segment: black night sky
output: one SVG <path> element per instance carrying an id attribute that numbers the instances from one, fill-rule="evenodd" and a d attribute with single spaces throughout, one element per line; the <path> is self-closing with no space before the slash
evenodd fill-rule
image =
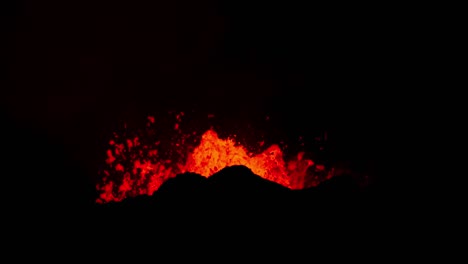
<path id="1" fill-rule="evenodd" d="M 376 158 L 374 154 L 381 141 L 380 124 L 386 121 L 379 113 L 384 97 L 391 87 L 391 68 L 388 62 L 394 53 L 385 8 L 336 3 L 324 4 L 301 1 L 86 1 L 47 1 L 19 1 L 3 9 L 2 35 L 2 59 L 5 64 L 0 103 L 2 114 L 6 161 L 4 167 L 11 167 L 8 177 L 12 199 L 31 199 L 38 202 L 54 201 L 80 206 L 92 200 L 97 168 L 102 161 L 109 134 L 124 120 L 144 119 L 148 113 L 162 114 L 170 110 L 212 113 L 229 123 L 246 124 L 270 116 L 275 125 L 274 136 L 293 137 L 304 134 L 314 135 L 327 131 L 333 158 L 348 161 L 360 169 L 373 172 Z"/>

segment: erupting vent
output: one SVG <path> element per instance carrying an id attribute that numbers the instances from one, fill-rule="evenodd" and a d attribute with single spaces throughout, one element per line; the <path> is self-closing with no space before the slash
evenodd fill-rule
<path id="1" fill-rule="evenodd" d="M 154 117 L 149 116 L 146 129 L 138 135 L 120 135 L 114 132 L 114 137 L 109 143 L 105 168 L 100 171 L 102 178 L 100 182 L 96 187 L 99 193 L 98 203 L 105 203 L 113 201 L 120 201 L 126 198 L 141 195 L 151 195 L 168 179 L 185 172 L 193 172 L 208 177 L 228 166 L 237 165 L 243 165 L 249 168 L 256 174 L 266 179 L 280 184 L 291 189 L 300 189 L 313 186 L 332 177 L 334 170 L 321 164 L 316 164 L 310 159 L 304 158 L 304 152 L 300 152 L 292 159 L 285 161 L 281 147 L 276 144 L 266 147 L 263 142 L 259 142 L 257 152 L 248 151 L 246 147 L 235 141 L 235 137 L 220 138 L 215 130 L 211 129 L 198 136 L 196 132 L 182 133 L 178 122 L 174 127 L 174 136 L 169 144 L 164 144 L 156 138 Z M 176 119 L 180 122 L 184 112 L 177 114 Z M 165 149 L 168 145 L 170 149 Z"/>

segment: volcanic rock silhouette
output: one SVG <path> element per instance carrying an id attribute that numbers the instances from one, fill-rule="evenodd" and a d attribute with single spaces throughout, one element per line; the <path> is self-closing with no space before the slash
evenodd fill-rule
<path id="1" fill-rule="evenodd" d="M 227 167 L 207 178 L 194 173 L 185 173 L 168 180 L 151 196 L 144 195 L 125 199 L 121 202 L 113 202 L 105 204 L 96 205 L 95 209 L 100 216 L 110 216 L 115 219 L 125 219 L 136 220 L 140 217 L 151 222 L 163 219 L 186 219 L 188 215 L 207 220 L 216 215 L 228 214 L 230 215 L 256 217 L 264 219 L 272 215 L 278 216 L 300 214 L 312 210 L 319 215 L 326 211 L 328 215 L 357 209 L 366 202 L 362 199 L 364 193 L 358 186 L 352 177 L 345 175 L 336 177 L 316 187 L 302 190 L 292 190 L 274 182 L 266 180 L 255 174 L 247 167 L 239 165 Z"/>
<path id="2" fill-rule="evenodd" d="M 154 238 L 158 241 L 172 241 L 163 247 L 173 244 L 187 243 L 189 248 L 196 248 L 203 251 L 209 245 L 222 246 L 216 244 L 242 241 L 243 248 L 246 244 L 255 248 L 266 243 L 272 243 L 272 247 L 281 240 L 285 245 L 280 247 L 286 251 L 290 242 L 297 244 L 304 239 L 320 244 L 327 239 L 331 240 L 340 238 L 364 236 L 374 220 L 370 201 L 374 202 L 368 192 L 358 188 L 352 177 L 345 175 L 337 176 L 331 181 L 312 188 L 300 190 L 292 190 L 260 177 L 244 166 L 231 166 L 223 169 L 207 178 L 193 173 L 180 174 L 164 183 L 152 196 L 139 196 L 105 204 L 96 204 L 95 211 L 92 217 L 95 233 L 102 237 L 113 238 L 112 244 L 120 245 L 123 236 L 128 241 L 137 241 L 143 238 Z M 293 245 L 289 250 L 296 250 Z"/>

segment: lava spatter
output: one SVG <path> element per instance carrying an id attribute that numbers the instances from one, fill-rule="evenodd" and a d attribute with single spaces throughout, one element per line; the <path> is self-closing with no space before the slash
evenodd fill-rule
<path id="1" fill-rule="evenodd" d="M 185 172 L 192 172 L 208 177 L 228 166 L 237 165 L 243 165 L 249 168 L 256 174 L 267 180 L 275 182 L 291 189 L 301 189 L 307 187 L 305 183 L 311 167 L 325 172 L 325 168 L 321 164 L 317 165 L 310 159 L 304 158 L 304 152 L 300 152 L 292 159 L 285 162 L 282 149 L 276 144 L 266 147 L 263 140 L 258 146 L 264 150 L 254 153 L 236 141 L 234 135 L 227 138 L 220 138 L 217 132 L 213 129 L 209 129 L 195 139 L 198 134 L 195 130 L 185 134 L 181 129 L 179 124 L 184 113 L 180 113 L 176 117 L 177 122 L 172 128 L 177 131 L 171 138 L 170 144 L 162 144 L 158 138 L 144 138 L 145 143 L 140 142 L 140 136 L 120 136 L 114 132 L 114 139 L 109 140 L 109 147 L 107 151 L 106 168 L 101 171 L 102 179 L 96 187 L 99 194 L 96 203 L 118 202 L 128 197 L 140 195 L 152 195 L 168 179 Z M 318 184 L 324 177 L 313 177 L 308 179 L 308 184 L 313 186 Z M 155 118 L 151 116 L 148 119 L 147 128 L 152 130 L 155 123 Z M 169 146 L 170 149 L 161 149 L 162 145 Z M 147 137 L 155 133 L 145 133 Z M 325 178 L 329 178 L 333 175 L 328 174 Z"/>

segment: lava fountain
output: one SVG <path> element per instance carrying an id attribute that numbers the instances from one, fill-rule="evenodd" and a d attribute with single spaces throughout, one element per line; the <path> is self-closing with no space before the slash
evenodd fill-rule
<path id="1" fill-rule="evenodd" d="M 102 177 L 100 183 L 96 186 L 99 196 L 96 201 L 98 203 L 117 202 L 129 197 L 140 195 L 152 195 L 168 179 L 185 172 L 192 172 L 208 177 L 228 166 L 237 165 L 243 165 L 249 168 L 256 174 L 267 180 L 275 182 L 291 189 L 300 189 L 313 186 L 333 176 L 333 169 L 325 169 L 324 165 L 315 163 L 310 159 L 304 158 L 304 152 L 300 152 L 292 159 L 285 161 L 283 157 L 283 152 L 279 145 L 275 144 L 265 148 L 264 142 L 259 142 L 258 147 L 263 149 L 256 152 L 248 151 L 246 147 L 237 142 L 234 136 L 220 138 L 217 132 L 212 128 L 197 136 L 197 132 L 187 133 L 182 133 L 178 122 L 174 126 L 174 136 L 167 145 L 165 151 L 161 140 L 154 140 L 154 131 L 155 117 L 149 116 L 145 133 L 130 135 L 114 133 L 114 137 L 109 142 L 105 167 L 98 172 Z M 184 113 L 180 112 L 175 118 L 180 122 Z M 139 139 L 144 139 L 144 143 Z"/>

